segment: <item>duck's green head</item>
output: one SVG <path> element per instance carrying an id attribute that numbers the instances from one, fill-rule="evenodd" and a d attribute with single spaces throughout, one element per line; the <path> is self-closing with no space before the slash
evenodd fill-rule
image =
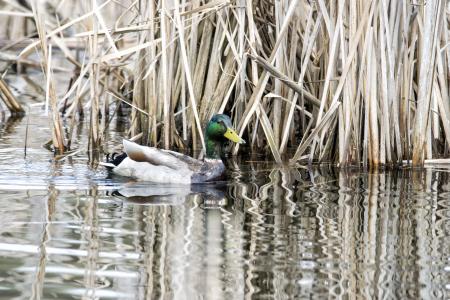
<path id="1" fill-rule="evenodd" d="M 207 125 L 205 133 L 206 137 L 206 157 L 211 158 L 219 158 L 221 155 L 222 148 L 225 142 L 229 140 L 236 143 L 243 144 L 246 142 L 240 137 L 238 135 L 233 128 L 230 117 L 226 115 L 222 114 L 215 114 L 211 119 Z"/>

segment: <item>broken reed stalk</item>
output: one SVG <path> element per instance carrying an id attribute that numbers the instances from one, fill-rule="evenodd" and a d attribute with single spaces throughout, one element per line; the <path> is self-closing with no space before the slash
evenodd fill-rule
<path id="1" fill-rule="evenodd" d="M 34 47 L 41 45 L 43 65 L 48 66 L 47 41 L 61 50 L 65 57 L 80 72 L 61 102 L 71 103 L 68 115 L 73 116 L 77 107 L 88 107 L 91 113 L 90 126 L 91 144 L 101 145 L 106 121 L 99 118 L 100 105 L 104 115 L 108 114 L 107 95 L 113 95 L 111 109 L 131 103 L 130 136 L 141 136 L 140 142 L 166 148 L 189 146 L 195 150 L 203 144 L 202 127 L 214 113 L 223 112 L 231 115 L 240 134 L 250 142 L 253 150 L 260 152 L 267 150 L 278 163 L 286 156 L 293 163 L 306 160 L 335 162 L 341 166 L 352 165 L 370 167 L 393 166 L 412 159 L 414 165 L 421 166 L 425 159 L 449 158 L 450 128 L 449 80 L 450 54 L 449 3 L 442 0 L 432 0 L 421 3 L 407 0 L 331 1 L 284 0 L 190 1 L 106 1 L 98 5 L 92 0 L 86 5 L 63 2 L 54 9 L 64 22 L 61 26 L 49 11 L 33 11 L 36 22 L 40 40 L 31 42 L 17 57 L 21 62 L 34 63 L 27 56 Z M 69 43 L 85 44 L 88 40 L 88 64 L 78 62 Z M 26 18 L 31 11 L 10 6 L 3 10 L 10 10 L 9 18 Z M 64 71 L 53 64 L 55 73 Z M 50 96 L 52 109 L 55 102 Z M 82 24 L 91 20 L 91 25 Z"/>
<path id="2" fill-rule="evenodd" d="M 15 98 L 15 97 L 9 88 L 6 82 L 1 78 L 0 79 L 0 98 L 2 98 L 5 104 L 11 113 L 11 114 L 16 115 L 21 115 L 25 113 L 24 110 L 21 105 Z"/>

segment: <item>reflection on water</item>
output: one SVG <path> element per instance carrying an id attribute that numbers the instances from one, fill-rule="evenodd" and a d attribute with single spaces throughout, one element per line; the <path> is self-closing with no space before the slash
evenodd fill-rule
<path id="1" fill-rule="evenodd" d="M 222 186 L 182 187 L 171 188 L 127 182 L 113 190 L 99 190 L 96 186 L 83 190 L 9 190 L 1 191 L 0 294 L 5 298 L 70 298 L 74 297 L 147 299 L 162 298 L 190 299 L 293 298 L 318 298 L 341 296 L 365 298 L 445 298 L 450 296 L 450 242 L 449 173 L 430 170 L 366 174 L 343 172 L 334 173 L 328 170 L 302 171 L 295 169 L 279 169 L 267 170 L 267 166 L 247 165 L 243 171 L 234 171 L 235 179 Z"/>
<path id="2" fill-rule="evenodd" d="M 85 145 L 87 136 L 83 130 L 76 131 L 72 149 L 80 151 L 75 155 L 57 161 L 42 145 L 50 138 L 49 124 L 45 121 L 42 96 L 28 97 L 26 102 L 39 104 L 30 108 L 31 116 L 20 119 L 9 119 L 0 114 L 0 298 L 5 299 L 258 299 L 390 298 L 407 299 L 419 298 L 440 299 L 450 298 L 450 192 L 449 170 L 428 169 L 421 171 L 404 170 L 384 173 L 363 173 L 334 170 L 330 168 L 285 169 L 262 162 L 230 162 L 230 180 L 221 184 L 171 187 L 134 182 L 118 177 L 112 177 L 103 169 L 91 169 L 86 159 Z M 106 149 L 110 150 L 122 139 L 124 126 L 112 122 L 106 137 Z M 30 132 L 27 141 L 27 156 L 23 155 L 27 122 Z M 25 98 L 28 84 L 12 90 L 22 90 Z"/>

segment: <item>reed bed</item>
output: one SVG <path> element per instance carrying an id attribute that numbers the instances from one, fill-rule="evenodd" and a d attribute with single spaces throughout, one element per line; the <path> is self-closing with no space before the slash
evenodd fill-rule
<path id="1" fill-rule="evenodd" d="M 239 132 L 250 144 L 244 151 L 268 151 L 278 163 L 287 160 L 292 163 L 333 162 L 341 166 L 394 166 L 411 161 L 414 166 L 422 166 L 425 160 L 448 158 L 450 137 L 450 104 L 449 100 L 450 65 L 449 2 L 438 0 L 417 1 L 413 0 L 308 1 L 304 0 L 236 0 L 188 1 L 184 0 L 128 1 L 35 1 L 31 3 L 24 1 L 3 0 L 0 12 L 4 38 L 27 44 L 15 52 L 15 60 L 0 54 L 0 59 L 33 66 L 33 53 L 39 53 L 39 62 L 48 81 L 47 86 L 54 137 L 53 144 L 60 151 L 70 144 L 70 138 L 61 130 L 60 112 L 74 120 L 80 118 L 82 110 L 88 110 L 90 129 L 89 150 L 100 150 L 109 119 L 125 107 L 131 107 L 129 135 L 144 144 L 167 148 L 201 149 L 204 145 L 202 125 L 214 114 L 223 112 L 231 115 Z M 55 99 L 51 57 L 52 51 L 60 51 L 73 66 L 72 80 L 64 97 Z M 237 144 L 233 149 L 234 154 L 242 151 Z"/>

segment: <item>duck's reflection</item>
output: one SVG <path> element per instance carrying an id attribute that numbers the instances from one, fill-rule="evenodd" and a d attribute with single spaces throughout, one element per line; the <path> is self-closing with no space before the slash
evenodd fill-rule
<path id="1" fill-rule="evenodd" d="M 225 196 L 227 187 L 225 182 L 212 183 L 208 184 L 184 185 L 173 185 L 151 184 L 143 182 L 132 182 L 134 183 L 129 183 L 117 190 L 113 191 L 111 195 L 121 200 L 137 204 L 148 205 L 165 205 L 174 206 L 181 205 L 193 197 L 200 197 L 204 208 L 211 208 L 220 207 L 226 204 L 226 196 Z"/>

